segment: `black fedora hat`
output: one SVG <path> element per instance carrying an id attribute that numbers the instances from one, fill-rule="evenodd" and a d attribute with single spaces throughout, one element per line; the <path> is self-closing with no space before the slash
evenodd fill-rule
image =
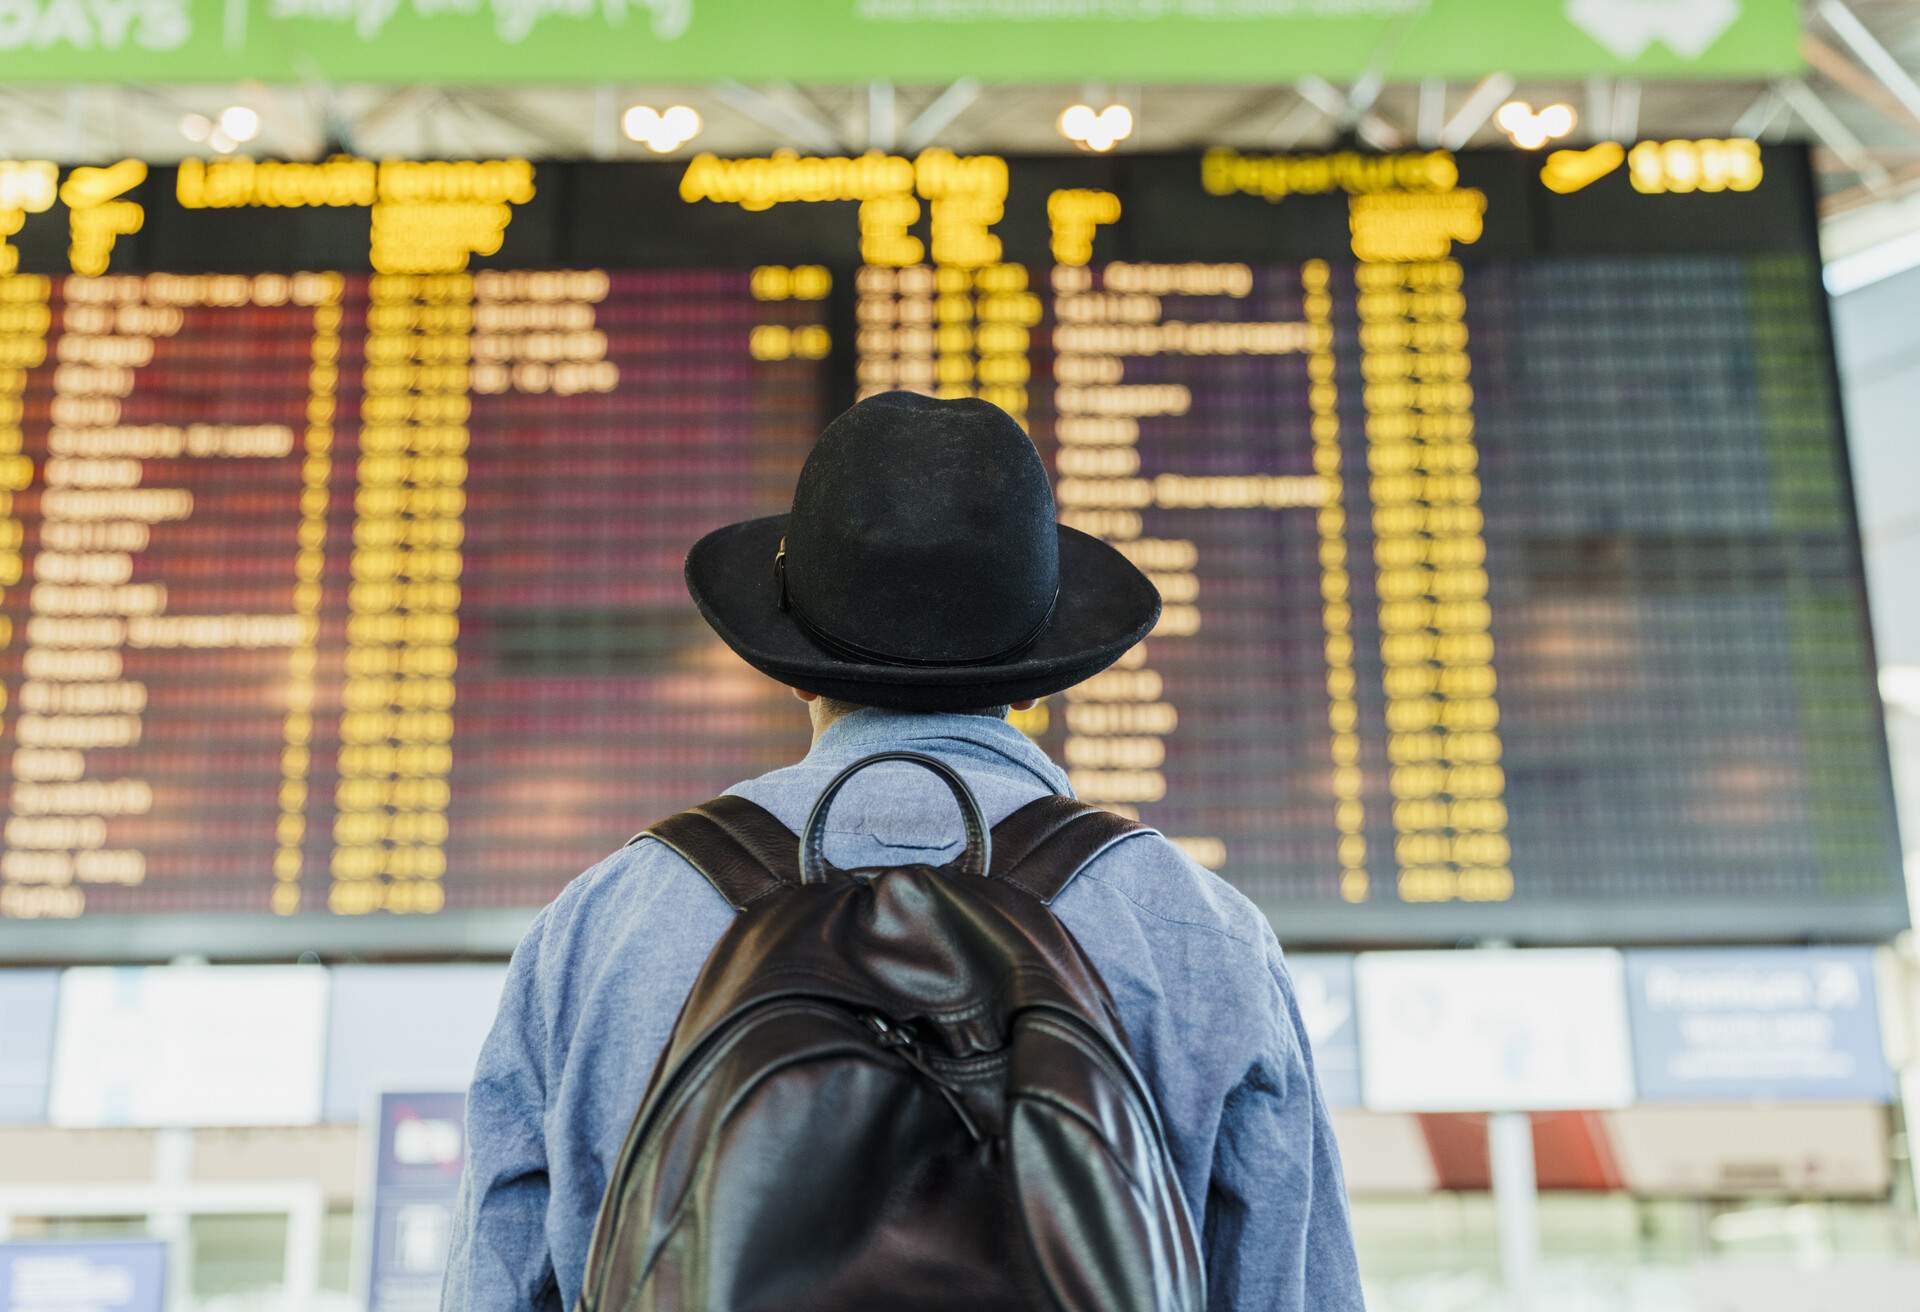
<path id="1" fill-rule="evenodd" d="M 1038 697 L 1072 686 L 1105 669 L 1150 632 L 1160 613 L 1160 597 L 1150 581 L 1122 554 L 1098 539 L 1057 523 L 1051 481 L 1029 437 L 1009 415 L 989 402 L 890 391 L 863 400 L 826 426 L 801 472 L 790 513 L 730 525 L 704 536 L 690 551 L 684 568 L 688 590 L 707 623 L 748 664 L 791 686 L 854 703 L 907 710 L 963 710 Z"/>

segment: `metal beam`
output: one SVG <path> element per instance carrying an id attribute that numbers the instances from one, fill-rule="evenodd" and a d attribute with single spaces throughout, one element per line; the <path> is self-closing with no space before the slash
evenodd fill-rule
<path id="1" fill-rule="evenodd" d="M 1829 219 L 1913 192 L 1920 187 L 1920 164 L 1889 171 L 1886 182 L 1878 187 L 1871 187 L 1863 183 L 1825 195 L 1819 202 L 1819 211 L 1823 219 Z"/>
<path id="2" fill-rule="evenodd" d="M 1372 108 L 1385 86 L 1385 79 L 1382 65 L 1378 61 L 1369 66 L 1347 92 L 1347 113 L 1356 120 Z"/>
<path id="3" fill-rule="evenodd" d="M 348 153 L 358 153 L 354 140 L 356 130 L 350 116 L 341 107 L 342 93 L 336 85 L 329 81 L 312 57 L 301 53 L 293 58 L 298 90 L 304 99 L 307 124 L 310 134 L 306 156 L 317 160 L 334 148 Z"/>
<path id="4" fill-rule="evenodd" d="M 419 126 L 422 153 L 429 158 L 447 158 L 450 151 L 442 144 L 444 140 L 442 120 L 449 115 L 458 115 L 469 125 L 478 116 L 475 112 L 461 105 L 450 90 L 439 89 L 429 96 L 424 107 L 415 117 Z M 455 140 L 464 141 L 469 139 L 471 129 L 463 126 L 452 134 Z"/>
<path id="5" fill-rule="evenodd" d="M 1769 86 L 1737 117 L 1732 126 L 1732 134 L 1737 137 L 1757 139 L 1763 135 L 1773 123 L 1785 106 L 1780 96 Z"/>
<path id="6" fill-rule="evenodd" d="M 1370 109 L 1382 89 L 1383 82 L 1376 73 L 1369 71 L 1346 93 L 1323 79 L 1310 74 L 1294 84 L 1302 98 L 1325 116 L 1334 120 L 1341 130 L 1354 130 L 1364 141 L 1381 149 L 1394 149 L 1402 143 L 1403 135 L 1397 127 Z"/>
<path id="7" fill-rule="evenodd" d="M 1295 88 L 1302 98 L 1312 104 L 1326 116 L 1338 120 L 1344 116 L 1348 103 L 1346 95 L 1324 79 L 1314 75 L 1309 75 L 1299 79 L 1295 84 Z"/>
<path id="8" fill-rule="evenodd" d="M 42 156 L 46 154 L 46 141 L 55 139 L 57 134 L 67 131 L 70 125 L 65 107 L 57 109 L 23 90 L 11 88 L 0 88 L 0 102 L 10 107 L 5 119 L 14 120 L 15 112 L 39 118 L 47 126 L 19 135 L 12 130 L 18 121 L 8 121 L 8 130 L 0 134 L 0 139 L 14 143 L 9 149 L 20 156 Z M 73 158 L 82 159 L 95 152 Z"/>
<path id="9" fill-rule="evenodd" d="M 619 105 L 615 88 L 608 83 L 594 86 L 592 98 L 592 118 L 590 137 L 592 154 L 595 159 L 606 160 L 613 158 L 618 148 L 618 141 L 623 129 L 619 120 L 623 112 Z"/>
<path id="10" fill-rule="evenodd" d="M 470 119 L 477 115 L 486 117 L 528 137 L 541 148 L 540 152 L 562 157 L 580 152 L 589 143 L 582 140 L 581 125 L 556 122 L 527 109 L 509 92 L 494 89 L 476 93 L 447 93 L 447 105 Z"/>
<path id="11" fill-rule="evenodd" d="M 262 86 L 248 89 L 252 102 L 262 117 L 261 142 L 274 142 L 271 147 L 256 145 L 255 150 L 271 149 L 284 158 L 317 157 L 326 144 L 324 126 L 313 98 L 302 86 L 285 87 Z"/>
<path id="12" fill-rule="evenodd" d="M 1429 78 L 1420 83 L 1415 132 L 1415 137 L 1419 144 L 1430 147 L 1438 144 L 1445 119 L 1447 84 L 1443 79 Z"/>
<path id="13" fill-rule="evenodd" d="M 95 94 L 91 87 L 75 86 L 65 90 L 64 134 L 66 157 L 72 160 L 84 159 L 91 153 L 87 143 L 90 138 L 98 139 L 92 127 Z"/>
<path id="14" fill-rule="evenodd" d="M 1861 60 L 1885 89 L 1892 94 L 1911 116 L 1920 120 L 1920 85 L 1842 0 L 1821 0 L 1817 10 L 1838 36 Z"/>
<path id="15" fill-rule="evenodd" d="M 1586 106 L 1584 117 L 1588 135 L 1597 140 L 1607 139 L 1611 128 L 1614 81 L 1610 76 L 1595 75 L 1587 78 L 1586 91 Z"/>
<path id="16" fill-rule="evenodd" d="M 850 153 L 855 150 L 864 130 L 864 123 L 854 122 L 859 110 L 858 97 L 848 97 L 843 109 L 824 101 L 819 88 L 788 83 L 774 83 L 767 87 L 769 93 L 792 104 L 803 113 L 811 115 L 826 125 L 833 136 L 837 147 Z"/>
<path id="17" fill-rule="evenodd" d="M 1354 129 L 1362 141 L 1378 150 L 1391 151 L 1401 148 L 1405 143 L 1405 138 L 1397 127 L 1378 115 L 1370 113 L 1362 116 Z"/>
<path id="18" fill-rule="evenodd" d="M 1361 116 L 1356 128 L 1357 134 L 1368 143 L 1381 150 L 1398 150 L 1404 145 L 1408 136 L 1399 126 L 1378 113 L 1370 112 Z"/>
<path id="19" fill-rule="evenodd" d="M 1265 118 L 1274 109 L 1299 103 L 1290 88 L 1260 90 L 1237 100 L 1231 109 L 1210 119 L 1205 126 L 1188 132 L 1189 137 L 1204 143 L 1241 139 L 1249 124 Z"/>
<path id="20" fill-rule="evenodd" d="M 1484 77 L 1440 131 L 1440 144 L 1448 150 L 1457 150 L 1464 146 L 1514 90 L 1515 80 L 1506 73 L 1495 73 Z"/>
<path id="21" fill-rule="evenodd" d="M 1634 79 L 1622 79 L 1616 84 L 1612 97 L 1612 118 L 1610 133 L 1612 139 L 1624 143 L 1631 142 L 1638 136 L 1641 98 L 1641 83 Z"/>
<path id="22" fill-rule="evenodd" d="M 1864 152 L 1865 157 L 1888 168 L 1891 175 L 1895 169 L 1905 168 L 1920 160 L 1920 150 L 1876 147 L 1867 147 Z M 1855 171 L 1855 162 L 1844 159 L 1823 145 L 1815 145 L 1810 154 L 1817 172 L 1826 175 L 1849 173 Z"/>
<path id="23" fill-rule="evenodd" d="M 1888 170 L 1870 156 L 1859 139 L 1803 79 L 1787 79 L 1776 83 L 1776 90 L 1800 118 L 1828 148 L 1854 168 L 1870 191 L 1879 191 L 1888 184 Z"/>
<path id="24" fill-rule="evenodd" d="M 1302 94 L 1267 134 L 1267 144 L 1280 149 L 1290 149 L 1299 144 L 1308 132 L 1330 116 Z"/>
<path id="25" fill-rule="evenodd" d="M 837 135 L 831 127 L 787 97 L 782 97 L 760 89 L 729 80 L 714 85 L 713 94 L 723 103 L 761 126 L 812 150 L 830 152 L 838 147 Z"/>
<path id="26" fill-rule="evenodd" d="M 403 109 L 410 109 L 426 97 L 426 88 L 422 86 L 405 86 L 355 118 L 351 124 L 354 136 L 380 131 L 388 119 Z"/>
<path id="27" fill-rule="evenodd" d="M 1799 44 L 1801 55 L 1811 67 L 1873 108 L 1895 125 L 1911 133 L 1920 133 L 1920 117 L 1890 90 L 1883 80 L 1876 79 L 1814 33 L 1803 31 Z"/>
<path id="28" fill-rule="evenodd" d="M 893 82 L 882 80 L 870 82 L 868 89 L 867 134 L 869 148 L 890 151 L 894 148 L 897 136 L 897 99 Z"/>
<path id="29" fill-rule="evenodd" d="M 916 152 L 928 145 L 975 102 L 981 94 L 982 84 L 975 78 L 962 78 L 952 83 L 921 111 L 907 127 L 903 135 L 903 147 L 910 152 Z"/>
<path id="30" fill-rule="evenodd" d="M 1342 118 L 1342 126 L 1356 128 L 1362 139 L 1383 149 L 1398 148 L 1407 135 L 1396 125 L 1371 111 L 1386 85 L 1388 67 L 1424 6 L 1408 6 L 1394 19 L 1376 43 L 1363 71 L 1345 93 L 1346 106 Z"/>

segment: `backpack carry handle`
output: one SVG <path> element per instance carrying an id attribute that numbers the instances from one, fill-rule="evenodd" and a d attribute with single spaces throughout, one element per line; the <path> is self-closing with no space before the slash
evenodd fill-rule
<path id="1" fill-rule="evenodd" d="M 868 756 L 846 767 L 829 783 L 815 804 L 801 833 L 799 857 L 802 883 L 826 882 L 829 866 L 820 854 L 829 810 L 839 791 L 852 776 L 871 765 L 892 761 L 914 763 L 937 775 L 948 787 L 958 805 L 966 834 L 966 845 L 958 861 L 962 872 L 985 877 L 991 859 L 990 834 L 974 797 L 958 773 L 934 757 L 907 751 L 890 751 Z"/>

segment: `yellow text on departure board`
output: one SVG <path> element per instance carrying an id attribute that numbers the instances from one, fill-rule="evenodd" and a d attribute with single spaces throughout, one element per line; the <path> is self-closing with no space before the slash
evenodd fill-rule
<path id="1" fill-rule="evenodd" d="M 75 274 L 98 275 L 106 273 L 117 237 L 138 232 L 144 224 L 144 209 L 137 203 L 123 198 L 125 193 L 142 183 L 147 177 L 147 164 L 136 160 L 123 160 L 105 168 L 83 167 L 73 169 L 60 187 L 60 199 L 68 206 L 71 237 L 68 259 Z"/>
<path id="2" fill-rule="evenodd" d="M 184 209 L 369 206 L 371 210 L 369 261 L 381 273 L 458 273 L 468 268 L 472 256 L 498 253 L 514 207 L 529 202 L 535 194 L 534 166 L 522 158 L 453 161 L 367 160 L 340 155 L 318 164 L 241 159 L 183 161 L 176 176 L 176 199 Z"/>
<path id="3" fill-rule="evenodd" d="M 0 160 L 0 277 L 18 270 L 18 250 L 9 244 L 9 239 L 20 232 L 27 214 L 47 212 L 57 198 L 58 167 L 52 161 L 42 160 L 23 161 Z"/>
<path id="4" fill-rule="evenodd" d="M 1634 190 L 1647 194 L 1736 191 L 1753 191 L 1762 181 L 1763 169 L 1759 144 L 1751 139 L 1709 139 L 1638 143 L 1627 154 L 1629 177 Z"/>
<path id="5" fill-rule="evenodd" d="M 1586 148 L 1554 151 L 1541 167 L 1541 182 L 1551 191 L 1567 195 L 1582 190 L 1627 163 L 1632 189 L 1646 195 L 1753 191 L 1765 176 L 1759 143 L 1746 138 L 1643 141 L 1629 149 L 1616 142 L 1602 142 Z"/>
<path id="6" fill-rule="evenodd" d="M 1290 195 L 1348 194 L 1357 196 L 1395 192 L 1432 192 L 1453 190 L 1460 174 L 1451 152 L 1441 151 L 1379 155 L 1348 151 L 1320 154 L 1247 155 L 1230 148 L 1208 150 L 1201 158 L 1201 184 L 1213 196 L 1245 194 L 1276 202 Z"/>
<path id="7" fill-rule="evenodd" d="M 1051 235 L 1051 250 L 1057 264 L 1082 267 L 1091 260 L 1094 236 L 1098 227 L 1116 223 L 1121 216 L 1121 202 L 1115 193 L 1094 189 L 1073 188 L 1053 191 L 1048 198 L 1047 209 Z"/>

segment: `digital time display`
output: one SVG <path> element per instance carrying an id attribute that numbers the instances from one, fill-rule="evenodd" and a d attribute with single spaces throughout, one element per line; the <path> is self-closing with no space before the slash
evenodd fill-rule
<path id="1" fill-rule="evenodd" d="M 1145 819 L 1261 904 L 1287 942 L 1883 937 L 1906 918 L 1804 151 L 1719 141 L 1611 143 L 1539 157 L 1487 151 L 1010 158 L 947 152 L 613 164 L 433 161 L 0 163 L 0 946 L 17 956 L 98 954 L 107 928 L 167 923 L 180 950 L 233 951 L 232 914 L 288 943 L 504 950 L 527 913 L 640 826 L 804 752 L 804 716 L 706 633 L 679 582 L 685 547 L 717 524 L 783 509 L 814 434 L 857 396 L 895 387 L 989 398 L 1025 423 L 1054 470 L 1062 520 L 1114 543 L 1154 579 L 1166 603 L 1159 629 L 1111 670 L 1016 719 L 1067 767 L 1080 796 Z"/>

